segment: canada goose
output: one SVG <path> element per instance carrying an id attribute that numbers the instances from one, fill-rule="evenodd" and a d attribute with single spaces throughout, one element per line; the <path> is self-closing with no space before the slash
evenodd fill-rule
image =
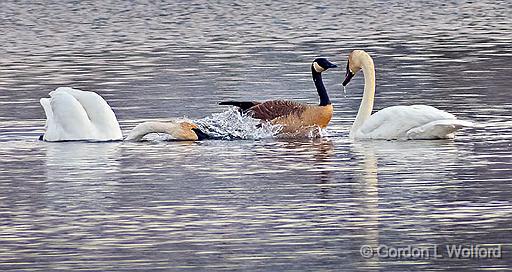
<path id="1" fill-rule="evenodd" d="M 472 126 L 471 122 L 459 120 L 453 115 L 449 113 L 427 105 L 397 106 L 388 107 L 372 114 L 375 91 L 375 71 L 373 61 L 369 54 L 362 50 L 354 50 L 350 54 L 348 59 L 345 78 L 342 84 L 346 86 L 357 72 L 362 69 L 365 81 L 363 97 L 355 120 L 350 131 L 350 137 L 357 139 L 434 139 L 453 138 L 455 131 L 463 127 Z"/>
<path id="2" fill-rule="evenodd" d="M 313 80 L 320 98 L 320 105 L 311 105 L 299 103 L 294 101 L 280 100 L 274 100 L 263 102 L 249 102 L 227 101 L 218 103 L 221 105 L 232 105 L 240 108 L 242 112 L 249 114 L 254 118 L 265 121 L 269 121 L 273 124 L 282 125 L 281 133 L 292 133 L 303 128 L 317 126 L 321 128 L 325 128 L 331 120 L 333 112 L 333 107 L 329 98 L 327 92 L 323 83 L 321 73 L 330 68 L 338 67 L 325 58 L 317 58 L 311 63 L 311 68 Z"/>

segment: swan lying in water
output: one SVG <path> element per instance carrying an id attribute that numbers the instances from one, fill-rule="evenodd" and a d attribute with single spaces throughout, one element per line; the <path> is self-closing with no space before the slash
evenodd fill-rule
<path id="1" fill-rule="evenodd" d="M 78 140 L 97 141 L 114 141 L 123 139 L 121 130 L 115 114 L 105 100 L 99 95 L 93 92 L 79 90 L 67 87 L 62 87 L 50 92 L 50 98 L 42 98 L 40 102 L 46 114 L 46 119 L 45 132 L 41 140 L 50 141 L 74 141 Z M 205 138 L 206 135 L 199 130 L 195 124 L 185 121 L 172 121 L 168 122 L 147 122 L 137 125 L 127 136 L 126 140 L 139 141 L 146 135 L 152 133 L 166 133 L 176 140 L 199 140 Z"/>
<path id="2" fill-rule="evenodd" d="M 388 140 L 397 139 L 442 139 L 454 137 L 454 132 L 463 127 L 473 126 L 471 122 L 459 120 L 453 115 L 449 113 L 427 105 L 395 106 L 385 108 L 373 114 L 372 113 L 375 91 L 375 72 L 373 60 L 364 50 L 354 50 L 348 57 L 346 76 L 342 86 L 346 86 L 357 72 L 362 69 L 365 81 L 363 97 L 357 115 L 350 132 L 350 137 L 357 139 L 384 139 Z"/>

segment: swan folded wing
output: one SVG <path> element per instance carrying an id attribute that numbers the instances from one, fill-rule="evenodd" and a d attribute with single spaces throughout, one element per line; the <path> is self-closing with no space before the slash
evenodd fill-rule
<path id="1" fill-rule="evenodd" d="M 96 129 L 96 136 L 97 140 L 117 140 L 122 139 L 122 133 L 118 122 L 114 112 L 105 100 L 101 96 L 94 92 L 80 90 L 67 87 L 61 87 L 50 93 L 50 96 L 55 93 L 66 93 L 74 97 L 79 102 L 86 113 L 88 118 Z"/>
<path id="2" fill-rule="evenodd" d="M 409 130 L 406 134 L 408 139 L 437 139 L 454 138 L 454 132 L 464 127 L 470 127 L 474 125 L 470 122 L 461 120 L 453 119 L 447 119 L 441 120 L 434 121 L 419 127 Z"/>
<path id="3" fill-rule="evenodd" d="M 357 137 L 375 139 L 408 139 L 407 133 L 412 129 L 417 128 L 438 120 L 453 120 L 456 118 L 451 114 L 430 106 L 424 105 L 413 105 L 411 106 L 394 106 L 383 109 L 371 115 L 357 133 Z"/>
<path id="4" fill-rule="evenodd" d="M 50 98 L 42 98 L 40 102 L 44 109 L 46 116 L 45 132 L 43 139 L 47 141 L 93 140 L 97 141 L 122 140 L 122 133 L 114 113 L 106 102 L 102 97 L 93 92 L 83 91 L 66 87 L 62 87 L 50 92 Z"/>
<path id="5" fill-rule="evenodd" d="M 76 98 L 65 92 L 50 92 L 51 98 L 49 104 L 50 104 L 51 118 L 47 119 L 47 129 L 44 136 L 44 140 L 50 141 L 83 140 L 94 139 L 95 135 L 95 130 L 91 123 L 85 110 Z M 47 99 L 44 103 L 46 104 Z"/>
<path id="6" fill-rule="evenodd" d="M 258 119 L 269 121 L 281 117 L 285 117 L 291 115 L 295 115 L 300 116 L 308 107 L 306 105 L 292 101 L 278 100 L 274 100 L 261 103 L 249 109 L 248 112 L 253 118 Z"/>

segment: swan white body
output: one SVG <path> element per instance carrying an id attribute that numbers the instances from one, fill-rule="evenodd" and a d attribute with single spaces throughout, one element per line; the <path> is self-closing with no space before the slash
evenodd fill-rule
<path id="1" fill-rule="evenodd" d="M 352 138 L 365 139 L 434 139 L 453 138 L 455 131 L 463 127 L 472 125 L 470 122 L 459 120 L 453 115 L 449 113 L 427 105 L 414 105 L 410 106 L 394 106 L 383 109 L 371 115 L 358 130 L 351 131 Z"/>
<path id="2" fill-rule="evenodd" d="M 65 141 L 80 140 L 101 141 L 122 140 L 122 133 L 115 114 L 105 100 L 99 95 L 93 92 L 79 90 L 67 87 L 61 87 L 49 93 L 50 98 L 41 98 L 40 102 L 45 111 L 46 117 L 45 133 L 43 137 L 44 141 Z"/>
<path id="3" fill-rule="evenodd" d="M 358 70 L 362 69 L 364 74 L 365 82 L 363 97 L 359 110 L 350 132 L 350 137 L 354 139 L 383 139 L 388 140 L 399 139 L 403 140 L 408 139 L 440 139 L 453 138 L 455 131 L 463 127 L 472 126 L 471 122 L 459 120 L 453 115 L 449 113 L 431 106 L 423 105 L 401 106 L 394 106 L 386 108 L 372 114 L 375 91 L 375 72 L 372 58 L 365 52 L 361 50 L 354 50 L 349 57 L 347 76 L 344 83 L 345 86 L 350 79 Z"/>

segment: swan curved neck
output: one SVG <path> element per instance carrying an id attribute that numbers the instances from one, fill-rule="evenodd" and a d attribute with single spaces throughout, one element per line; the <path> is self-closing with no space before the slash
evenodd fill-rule
<path id="1" fill-rule="evenodd" d="M 171 135 L 174 139 L 179 140 L 197 140 L 198 138 L 194 131 L 184 128 L 180 123 L 174 122 L 162 122 L 148 121 L 150 122 L 145 122 L 138 125 L 133 129 L 130 132 L 126 138 L 126 140 L 131 141 L 141 141 L 144 136 L 151 133 L 165 133 Z"/>
<path id="2" fill-rule="evenodd" d="M 322 78 L 321 73 L 316 71 L 313 65 L 311 67 L 313 80 L 318 93 L 320 98 L 320 102 L 319 106 L 325 106 L 331 104 L 331 102 L 328 96 L 325 86 L 324 86 Z"/>
<path id="3" fill-rule="evenodd" d="M 375 72 L 374 65 L 373 61 L 369 55 L 365 54 L 360 56 L 361 68 L 363 72 L 365 81 L 364 88 L 363 97 L 355 120 L 353 124 L 350 132 L 350 136 L 354 138 L 354 135 L 357 131 L 371 115 L 373 109 L 375 92 Z"/>

